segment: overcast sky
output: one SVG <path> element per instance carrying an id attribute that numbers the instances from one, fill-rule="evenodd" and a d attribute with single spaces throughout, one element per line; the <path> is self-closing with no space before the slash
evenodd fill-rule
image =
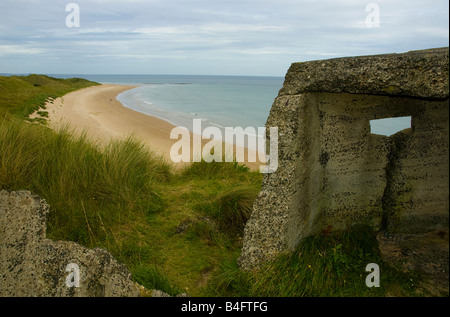
<path id="1" fill-rule="evenodd" d="M 0 0 L 0 73 L 101 74 L 184 74 L 284 76 L 291 63 L 295 62 L 349 56 L 401 52 L 449 45 L 449 0 L 385 0 L 375 1 L 351 0 L 119 0 Z M 65 19 L 76 11 L 65 12 L 68 3 L 76 3 L 80 10 L 80 27 L 67 27 Z M 375 18 L 379 8 L 379 25 Z M 77 21 L 69 19 L 69 26 Z"/>

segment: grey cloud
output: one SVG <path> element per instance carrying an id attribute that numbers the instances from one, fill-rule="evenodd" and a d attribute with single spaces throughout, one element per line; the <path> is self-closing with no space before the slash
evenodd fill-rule
<path id="1" fill-rule="evenodd" d="M 334 0 L 319 1 L 313 0 L 245 0 L 235 1 L 175 0 L 130 1 L 122 0 L 71 0 L 66 2 L 58 0 L 1 0 L 0 6 L 0 70 L 7 72 L 74 72 L 85 69 L 91 73 L 107 71 L 113 73 L 121 72 L 233 74 L 262 75 L 283 75 L 292 62 L 341 56 L 386 53 L 448 45 L 448 2 L 443 0 L 388 1 Z M 81 28 L 67 28 L 65 24 L 65 5 L 71 1 L 79 5 L 81 14 Z M 364 7 L 372 1 L 380 7 L 380 28 L 367 28 L 365 21 L 367 14 Z"/>

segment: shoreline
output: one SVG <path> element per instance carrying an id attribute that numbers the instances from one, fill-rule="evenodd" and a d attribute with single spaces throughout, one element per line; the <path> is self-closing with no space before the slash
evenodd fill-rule
<path id="1" fill-rule="evenodd" d="M 126 107 L 116 98 L 122 92 L 138 87 L 139 86 L 108 84 L 101 84 L 72 92 L 47 103 L 45 109 L 48 113 L 48 127 L 57 130 L 68 125 L 71 129 L 78 133 L 86 132 L 87 137 L 100 145 L 105 145 L 114 139 L 126 137 L 132 135 L 138 138 L 152 151 L 161 156 L 174 166 L 180 167 L 190 163 L 175 163 L 171 161 L 170 152 L 173 144 L 180 140 L 170 138 L 170 133 L 176 126 L 160 118 L 139 112 Z M 247 162 L 248 154 L 255 151 L 244 148 L 245 160 L 239 163 L 244 164 L 252 170 L 258 170 L 262 163 L 256 162 Z M 190 152 L 191 162 L 197 153 L 193 153 L 194 134 L 190 131 Z M 202 137 L 202 147 L 211 141 Z M 236 146 L 234 146 L 234 154 L 236 151 Z"/>

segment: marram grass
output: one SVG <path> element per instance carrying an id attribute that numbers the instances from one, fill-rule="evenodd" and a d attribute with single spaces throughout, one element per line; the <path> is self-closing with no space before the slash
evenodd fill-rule
<path id="1" fill-rule="evenodd" d="M 386 263 L 381 259 L 375 234 L 369 227 L 357 226 L 349 230 L 314 236 L 304 239 L 295 250 L 281 254 L 258 270 L 250 272 L 245 272 L 239 269 L 235 261 L 223 263 L 221 273 L 215 276 L 214 289 L 209 290 L 219 296 L 272 297 L 373 297 L 396 296 L 418 296 L 416 290 L 420 277 L 415 274 L 402 272 Z M 368 263 L 377 263 L 380 267 L 380 287 L 367 287 L 366 278 L 369 273 L 364 270 Z"/>
<path id="2" fill-rule="evenodd" d="M 103 226 L 122 222 L 137 213 L 145 214 L 160 210 L 157 184 L 168 181 L 171 172 L 168 164 L 144 148 L 142 144 L 131 138 L 113 142 L 102 150 L 87 139 L 85 135 L 77 136 L 67 128 L 55 132 L 44 127 L 13 119 L 0 121 L 0 188 L 11 190 L 27 189 L 45 198 L 52 208 L 49 224 L 49 235 L 54 238 L 67 238 L 88 245 L 104 234 L 103 230 L 98 230 Z"/>
<path id="3" fill-rule="evenodd" d="M 52 239 L 74 241 L 88 247 L 104 247 L 136 274 L 136 280 L 146 285 L 159 285 L 172 294 L 177 290 L 194 295 L 206 286 L 209 276 L 228 255 L 241 246 L 226 234 L 227 229 L 211 224 L 220 218 L 220 210 L 230 203 L 246 204 L 245 210 L 247 214 L 253 198 L 242 191 L 233 189 L 237 181 L 247 187 L 249 193 L 257 193 L 261 185 L 261 174 L 249 172 L 233 163 L 217 163 L 214 174 L 211 170 L 200 169 L 194 165 L 179 173 L 160 157 L 153 154 L 137 140 L 130 138 L 113 141 L 108 145 L 99 147 L 84 135 L 76 135 L 68 126 L 56 132 L 42 125 L 32 124 L 11 116 L 0 121 L 0 189 L 12 190 L 30 190 L 45 199 L 51 207 L 48 221 L 47 236 Z M 184 233 L 176 234 L 176 230 L 186 219 L 194 219 L 195 224 Z M 210 209 L 219 208 L 208 215 L 196 208 L 199 201 L 210 202 Z M 201 223 L 205 215 L 213 219 L 208 223 Z"/>

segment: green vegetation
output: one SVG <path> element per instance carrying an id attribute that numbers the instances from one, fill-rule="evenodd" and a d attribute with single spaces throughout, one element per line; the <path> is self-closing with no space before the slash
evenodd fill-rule
<path id="1" fill-rule="evenodd" d="M 128 266 L 139 282 L 148 287 L 163 287 L 163 291 L 173 294 L 176 289 L 196 296 L 210 274 L 232 253 L 239 249 L 240 238 L 231 231 L 222 230 L 215 222 L 217 215 L 212 214 L 213 207 L 228 208 L 232 203 L 235 215 L 242 209 L 247 215 L 249 202 L 253 200 L 260 187 L 261 177 L 259 173 L 251 173 L 232 164 L 215 163 L 216 168 L 222 172 L 215 177 L 206 169 L 207 176 L 195 172 L 196 176 L 192 177 L 195 165 L 180 173 L 174 173 L 168 164 L 150 152 L 134 139 L 116 141 L 101 149 L 97 147 L 84 136 L 76 138 L 68 129 L 55 132 L 45 127 L 18 120 L 4 120 L 0 125 L 0 189 L 17 190 L 30 190 L 44 198 L 51 206 L 47 236 L 56 240 L 72 240 L 88 247 L 102 247 L 108 250 L 120 261 Z M 222 194 L 229 193 L 236 183 L 242 184 L 238 196 Z M 168 287 L 169 281 L 178 287 Z"/>
<path id="2" fill-rule="evenodd" d="M 350 232 L 327 234 L 306 239 L 294 252 L 281 255 L 258 272 L 248 273 L 238 269 L 236 262 L 242 246 L 243 228 L 250 215 L 253 202 L 261 188 L 262 175 L 236 163 L 194 163 L 180 171 L 176 169 L 132 138 L 112 142 L 106 147 L 99 148 L 84 135 L 78 137 L 68 128 L 57 131 L 23 120 L 49 98 L 55 98 L 77 88 L 94 84 L 80 79 L 58 80 L 45 76 L 32 75 L 25 77 L 0 77 L 0 157 L 0 190 L 30 190 L 45 199 L 51 205 L 47 234 L 50 239 L 74 241 L 88 247 L 103 247 L 129 268 L 135 280 L 149 289 L 156 288 L 173 295 L 185 292 L 193 296 L 358 296 L 413 295 L 417 278 L 397 271 L 380 259 L 375 238 L 368 228 L 356 228 Z M 370 289 L 365 286 L 365 265 L 372 262 L 379 263 L 384 276 L 382 288 Z"/>
<path id="3" fill-rule="evenodd" d="M 399 272 L 380 258 L 376 237 L 370 228 L 362 226 L 357 226 L 350 231 L 329 233 L 307 238 L 302 241 L 295 251 L 281 255 L 258 271 L 251 274 L 238 269 L 233 262 L 222 267 L 222 274 L 218 275 L 216 282 L 210 284 L 216 286 L 215 290 L 219 296 L 235 295 L 244 296 L 290 297 L 320 297 L 343 296 L 351 297 L 382 296 L 417 296 L 416 289 L 420 276 L 416 274 Z M 377 263 L 380 267 L 382 281 L 380 287 L 368 288 L 365 281 L 368 274 L 365 270 L 366 265 L 370 263 Z"/>
<path id="4" fill-rule="evenodd" d="M 75 90 L 99 84 L 80 78 L 63 79 L 48 77 L 50 76 L 32 74 L 27 76 L 14 76 L 8 77 L 0 76 L 0 116 L 2 117 L 7 113 L 17 115 L 26 118 L 32 113 L 42 107 L 44 107 L 46 102 L 50 99 L 54 99 Z"/>

